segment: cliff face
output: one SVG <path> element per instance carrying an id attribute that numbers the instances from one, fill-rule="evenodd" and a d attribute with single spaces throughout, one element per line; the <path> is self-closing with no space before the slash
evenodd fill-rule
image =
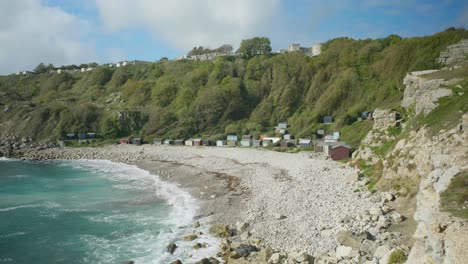
<path id="1" fill-rule="evenodd" d="M 377 169 L 371 170 L 378 181 L 375 185 L 385 189 L 395 189 L 400 195 L 409 197 L 416 204 L 415 213 L 412 217 L 418 226 L 412 235 L 415 240 L 408 257 L 407 263 L 465 263 L 468 258 L 466 250 L 468 243 L 468 224 L 466 219 L 453 216 L 444 205 L 444 192 L 449 191 L 451 181 L 456 178 L 465 177 L 468 170 L 468 117 L 466 106 L 466 63 L 460 56 L 468 46 L 468 41 L 463 41 L 440 55 L 454 58 L 443 62 L 458 63 L 440 70 L 433 70 L 408 73 L 404 79 L 405 90 L 401 106 L 408 111 L 404 121 L 401 126 L 401 131 L 394 133 L 397 122 L 390 110 L 376 110 L 377 118 L 374 122 L 374 126 L 363 141 L 359 149 L 352 156 Z M 460 206 L 465 210 L 468 200 Z"/>

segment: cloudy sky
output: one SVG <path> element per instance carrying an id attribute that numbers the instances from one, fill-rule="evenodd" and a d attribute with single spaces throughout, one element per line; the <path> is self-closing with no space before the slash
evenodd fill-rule
<path id="1" fill-rule="evenodd" d="M 265 36 L 271 39 L 273 50 L 284 48 L 291 42 L 299 42 L 304 46 L 310 46 L 314 43 L 344 36 L 355 38 L 377 38 L 395 34 L 405 37 L 429 35 L 452 26 L 468 28 L 468 2 L 460 0 L 268 0 L 66 0 L 0 0 L 0 74 L 8 74 L 24 69 L 32 69 L 41 62 L 52 63 L 57 66 L 90 62 L 106 63 L 127 59 L 155 61 L 163 57 L 173 58 L 184 54 L 193 47 L 200 45 L 215 48 L 227 42 L 237 48 L 242 39 L 258 36 Z"/>

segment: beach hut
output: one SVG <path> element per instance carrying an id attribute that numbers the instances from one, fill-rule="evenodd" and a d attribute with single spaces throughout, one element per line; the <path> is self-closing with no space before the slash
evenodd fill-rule
<path id="1" fill-rule="evenodd" d="M 252 142 L 254 147 L 262 147 L 262 140 L 253 140 Z"/>
<path id="2" fill-rule="evenodd" d="M 161 138 L 155 138 L 153 141 L 153 145 L 162 145 L 163 143 L 163 139 Z"/>
<path id="3" fill-rule="evenodd" d="M 174 145 L 179 146 L 183 146 L 185 142 L 185 140 L 183 139 L 178 139 L 174 141 Z"/>
<path id="4" fill-rule="evenodd" d="M 170 139 L 165 139 L 164 141 L 164 145 L 174 145 L 174 140 Z"/>
<path id="5" fill-rule="evenodd" d="M 79 132 L 81 133 L 78 133 L 78 140 L 81 142 L 79 143 L 83 142 L 86 142 L 87 136 L 87 134 L 83 132 Z"/>
<path id="6" fill-rule="evenodd" d="M 126 138 L 122 138 L 118 140 L 118 144 L 130 144 L 130 139 Z"/>
<path id="7" fill-rule="evenodd" d="M 320 139 L 318 140 L 313 140 L 312 142 L 314 149 L 315 152 L 323 152 L 323 148 L 325 143 L 324 144 L 324 140 L 320 140 Z"/>
<path id="8" fill-rule="evenodd" d="M 191 138 L 185 141 L 185 146 L 193 146 L 194 144 L 193 143 L 193 139 Z"/>
<path id="9" fill-rule="evenodd" d="M 202 142 L 202 146 L 211 146 L 212 145 L 212 141 L 208 139 L 203 139 Z"/>
<path id="10" fill-rule="evenodd" d="M 325 130 L 321 129 L 320 129 L 318 130 L 317 131 L 317 135 L 321 136 L 325 135 Z"/>
<path id="11" fill-rule="evenodd" d="M 65 138 L 67 139 L 65 140 L 71 140 L 76 139 L 76 134 L 74 133 L 67 133 Z"/>
<path id="12" fill-rule="evenodd" d="M 246 147 L 251 147 L 253 145 L 252 138 L 253 138 L 252 135 L 243 135 L 241 141 L 241 146 Z"/>
<path id="13" fill-rule="evenodd" d="M 216 142 L 216 146 L 221 147 L 226 146 L 227 145 L 227 141 L 223 140 L 217 140 Z"/>
<path id="14" fill-rule="evenodd" d="M 325 144 L 324 149 L 325 154 L 333 160 L 340 160 L 345 159 L 350 157 L 350 153 L 351 147 L 343 142 L 337 142 L 333 143 Z"/>
<path id="15" fill-rule="evenodd" d="M 264 147 L 268 147 L 268 146 L 273 144 L 273 141 L 270 139 L 266 139 L 265 137 L 262 141 L 262 146 Z"/>
<path id="16" fill-rule="evenodd" d="M 295 137 L 290 134 L 284 134 L 283 139 L 286 140 L 290 140 L 295 139 L 293 138 Z"/>
<path id="17" fill-rule="evenodd" d="M 230 146 L 235 146 L 237 145 L 238 137 L 237 135 L 228 135 L 227 138 L 227 145 Z"/>
<path id="18" fill-rule="evenodd" d="M 299 147 L 304 148 L 311 147 L 311 139 L 307 139 L 301 138 L 303 139 L 299 139 Z"/>
<path id="19" fill-rule="evenodd" d="M 141 145 L 142 143 L 142 142 L 141 138 L 133 138 L 131 142 L 132 142 L 133 145 Z"/>
<path id="20" fill-rule="evenodd" d="M 87 138 L 90 139 L 95 139 L 96 137 L 96 133 L 92 132 L 88 132 L 86 135 Z"/>
<path id="21" fill-rule="evenodd" d="M 331 116 L 324 116 L 323 119 L 323 123 L 326 124 L 332 124 L 333 122 L 333 117 Z"/>
<path id="22" fill-rule="evenodd" d="M 196 146 L 202 146 L 202 139 L 194 139 L 193 141 L 193 145 Z"/>

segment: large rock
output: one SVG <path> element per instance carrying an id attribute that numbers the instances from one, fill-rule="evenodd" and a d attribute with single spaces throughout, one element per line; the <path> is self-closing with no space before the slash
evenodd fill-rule
<path id="1" fill-rule="evenodd" d="M 342 246 L 338 246 L 336 250 L 336 256 L 338 259 L 343 258 L 351 258 L 353 254 L 353 249 L 352 247 Z"/>
<path id="2" fill-rule="evenodd" d="M 281 261 L 287 257 L 285 254 L 277 253 L 273 253 L 268 261 L 268 263 L 274 264 L 278 264 L 283 262 Z"/>
<path id="3" fill-rule="evenodd" d="M 233 235 L 232 230 L 227 225 L 217 224 L 219 225 L 214 225 L 210 227 L 209 232 L 216 237 L 229 237 Z"/>
<path id="4" fill-rule="evenodd" d="M 235 249 L 235 253 L 236 252 L 242 257 L 246 257 L 250 255 L 252 251 L 253 252 L 257 252 L 258 250 L 258 248 L 252 245 L 248 245 L 242 244 L 240 246 Z"/>
<path id="5" fill-rule="evenodd" d="M 362 241 L 365 237 L 364 235 L 358 235 L 354 234 L 350 231 L 340 231 L 336 236 L 336 241 L 340 244 L 355 249 L 359 249 Z"/>
<path id="6" fill-rule="evenodd" d="M 290 256 L 294 261 L 298 262 L 313 261 L 313 257 L 304 252 L 294 252 L 296 253 L 291 253 Z"/>
<path id="7" fill-rule="evenodd" d="M 327 254 L 321 253 L 323 254 L 318 254 L 316 255 L 314 260 L 314 264 L 337 264 L 338 260 L 337 260 L 336 256 L 331 256 Z"/>
<path id="8" fill-rule="evenodd" d="M 368 255 L 373 256 L 377 248 L 377 243 L 373 241 L 365 239 L 361 244 L 360 251 Z"/>
<path id="9" fill-rule="evenodd" d="M 174 254 L 172 253 L 176 250 L 177 246 L 175 243 L 170 243 L 167 247 L 168 252 L 171 254 Z"/>
<path id="10" fill-rule="evenodd" d="M 380 246 L 379 246 L 376 250 L 374 254 L 374 257 L 378 259 L 380 259 L 384 256 L 389 252 L 390 252 L 390 248 L 388 246 L 384 245 Z"/>
<path id="11" fill-rule="evenodd" d="M 463 62 L 468 54 L 468 40 L 466 39 L 454 44 L 447 47 L 446 51 L 441 52 L 439 57 L 438 60 L 439 63 L 448 65 L 456 63 Z"/>

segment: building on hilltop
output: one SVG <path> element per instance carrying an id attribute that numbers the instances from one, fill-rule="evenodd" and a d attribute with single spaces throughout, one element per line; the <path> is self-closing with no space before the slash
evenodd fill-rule
<path id="1" fill-rule="evenodd" d="M 288 47 L 288 49 L 286 50 L 282 49 L 281 51 L 280 49 L 280 53 L 292 52 L 298 52 L 298 51 L 303 53 L 307 56 L 311 57 L 320 55 L 321 51 L 321 45 L 320 43 L 316 44 L 309 48 L 307 47 L 301 47 L 299 43 L 291 43 Z"/>

